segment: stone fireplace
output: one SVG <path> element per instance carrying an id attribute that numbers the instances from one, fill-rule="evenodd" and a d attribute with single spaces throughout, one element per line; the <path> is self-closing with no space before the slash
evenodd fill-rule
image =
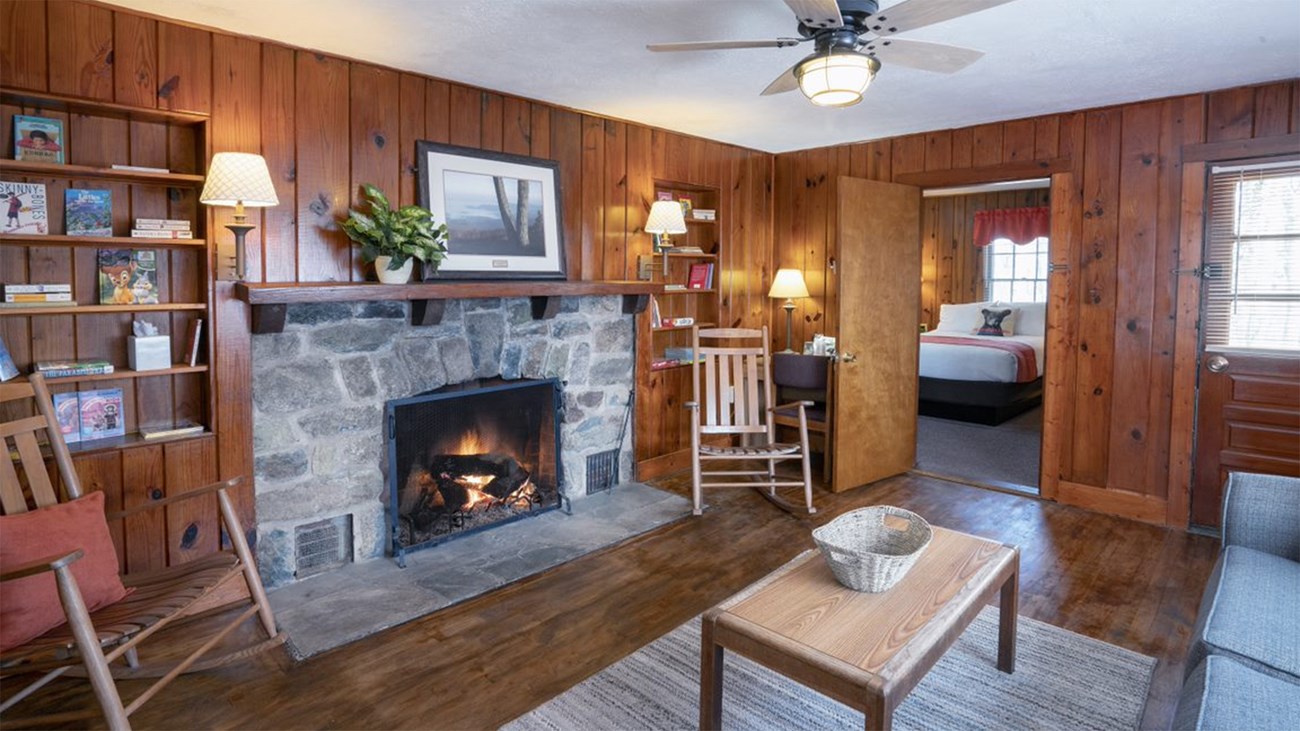
<path id="1" fill-rule="evenodd" d="M 623 313 L 620 296 L 565 296 L 553 319 L 534 319 L 529 298 L 448 300 L 438 326 L 411 326 L 409 302 L 289 304 L 283 333 L 253 335 L 254 448 L 258 529 L 258 559 L 267 585 L 277 587 L 307 576 L 319 562 L 318 548 L 334 549 L 342 562 L 383 557 L 393 533 L 385 512 L 388 459 L 383 428 L 385 404 L 449 386 L 490 378 L 506 383 L 529 379 L 554 379 L 561 385 L 563 412 L 558 424 L 560 494 L 575 501 L 586 495 L 588 457 L 617 449 L 620 474 L 626 479 L 632 475 L 632 438 L 628 413 L 634 380 L 634 316 Z"/>

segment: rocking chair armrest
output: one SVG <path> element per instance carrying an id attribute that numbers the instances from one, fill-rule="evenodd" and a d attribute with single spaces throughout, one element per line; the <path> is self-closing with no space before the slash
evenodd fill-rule
<path id="1" fill-rule="evenodd" d="M 779 410 L 793 407 L 797 407 L 801 410 L 814 406 L 816 402 L 805 400 L 801 400 L 771 407 L 767 410 L 773 412 Z"/>
<path id="2" fill-rule="evenodd" d="M 683 407 L 688 409 L 695 410 L 699 410 L 699 403 L 694 401 L 688 401 L 683 403 Z"/>
<path id="3" fill-rule="evenodd" d="M 237 487 L 243 478 L 239 476 L 231 479 L 215 483 L 176 495 L 156 500 L 130 508 L 106 514 L 106 518 L 111 521 L 116 520 L 150 510 L 162 507 L 212 493 L 231 488 Z"/>
<path id="4" fill-rule="evenodd" d="M 0 574 L 0 582 L 4 582 L 23 578 L 59 569 L 69 565 L 83 557 L 84 553 L 83 549 L 76 549 L 70 552 L 62 554 L 53 554 L 31 562 L 14 567 Z"/>

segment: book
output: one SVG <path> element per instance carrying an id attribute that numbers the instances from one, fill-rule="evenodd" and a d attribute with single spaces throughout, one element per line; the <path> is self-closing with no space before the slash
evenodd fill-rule
<path id="1" fill-rule="evenodd" d="M 661 201 L 673 201 L 673 194 L 668 191 L 660 191 L 656 193 L 656 200 Z"/>
<path id="2" fill-rule="evenodd" d="M 110 190 L 88 189 L 66 189 L 65 194 L 65 230 L 68 236 L 112 236 L 112 196 Z"/>
<path id="3" fill-rule="evenodd" d="M 171 172 L 168 168 L 164 168 L 123 164 L 113 164 L 110 169 L 117 170 L 134 172 L 157 173 L 166 174 Z"/>
<path id="4" fill-rule="evenodd" d="M 687 285 L 687 289 L 708 289 L 708 285 L 707 281 L 709 273 L 709 265 L 705 264 L 694 264 L 690 267 Z"/>
<path id="5" fill-rule="evenodd" d="M 3 339 L 4 338 L 0 338 L 0 382 L 7 381 L 19 375 L 18 369 Z"/>
<path id="6" fill-rule="evenodd" d="M 125 432 L 122 389 L 116 388 L 79 392 L 80 433 L 82 441 L 122 436 Z"/>
<path id="7" fill-rule="evenodd" d="M 6 292 L 3 297 L 3 301 L 7 303 L 66 303 L 72 301 L 72 296 L 70 292 L 28 293 L 12 293 Z"/>
<path id="8" fill-rule="evenodd" d="M 702 248 L 697 246 L 675 246 L 673 249 L 673 253 L 690 254 L 702 254 L 704 253 Z"/>
<path id="9" fill-rule="evenodd" d="M 146 230 L 191 230 L 192 224 L 187 220 L 161 219 L 151 219 L 137 218 L 134 225 L 135 229 Z"/>
<path id="10" fill-rule="evenodd" d="M 47 378 L 57 378 L 77 376 L 110 374 L 114 372 L 114 366 L 106 360 L 58 360 L 54 361 L 40 361 L 35 364 L 35 371 L 42 374 Z"/>
<path id="11" fill-rule="evenodd" d="M 145 229 L 132 228 L 130 236 L 134 238 L 173 239 L 187 239 L 192 238 L 192 233 L 189 229 L 181 230 Z"/>
<path id="12" fill-rule="evenodd" d="M 80 398 L 78 392 L 52 393 L 52 403 L 57 421 L 65 442 L 69 444 L 81 442 Z"/>
<path id="13" fill-rule="evenodd" d="M 188 327 L 185 349 L 185 362 L 190 366 L 196 366 L 198 362 L 200 339 L 203 320 L 200 318 L 192 321 Z"/>
<path id="14" fill-rule="evenodd" d="M 153 250 L 101 249 L 98 253 L 100 304 L 158 304 L 156 254 Z"/>
<path id="15" fill-rule="evenodd" d="M 663 318 L 661 321 L 663 327 L 683 327 L 695 325 L 695 319 L 692 317 L 678 317 L 676 318 Z"/>
<path id="16" fill-rule="evenodd" d="M 712 209 L 701 209 L 697 208 L 692 210 L 692 216 L 694 220 L 708 221 L 712 221 L 716 220 L 716 210 Z"/>
<path id="17" fill-rule="evenodd" d="M 650 297 L 651 321 L 652 328 L 659 328 L 662 321 L 662 318 L 659 304 L 656 298 L 652 294 Z"/>
<path id="18" fill-rule="evenodd" d="M 45 185 L 38 183 L 24 183 L 0 181 L 0 205 L 6 210 L 6 218 L 2 232 L 10 234 L 48 234 L 48 214 Z"/>
<path id="19" fill-rule="evenodd" d="M 75 301 L 57 302 L 6 302 L 0 301 L 0 308 L 16 308 L 39 307 L 57 306 L 62 307 L 76 306 L 79 304 Z"/>
<path id="20" fill-rule="evenodd" d="M 0 285 L 0 289 L 5 294 L 52 293 L 71 293 L 71 284 L 56 283 L 58 284 L 6 284 Z"/>
<path id="21" fill-rule="evenodd" d="M 678 199 L 682 209 L 683 217 L 688 220 L 692 218 L 691 211 L 692 213 L 692 200 L 688 197 L 682 197 Z"/>
<path id="22" fill-rule="evenodd" d="M 63 148 L 64 144 L 63 122 L 58 119 L 23 115 L 14 115 L 14 159 L 20 161 L 41 162 L 62 164 L 64 160 Z"/>
<path id="23" fill-rule="evenodd" d="M 160 439 L 201 433 L 205 430 L 202 425 L 186 422 L 175 427 L 141 427 L 139 430 L 141 436 L 147 440 Z"/>
<path id="24" fill-rule="evenodd" d="M 707 263 L 707 272 L 705 288 L 711 290 L 714 286 L 714 277 L 716 266 L 713 262 Z"/>
<path id="25" fill-rule="evenodd" d="M 688 288 L 685 284 L 675 283 L 665 283 L 664 288 L 665 292 L 674 291 L 684 291 Z"/>
<path id="26" fill-rule="evenodd" d="M 650 368 L 652 371 L 668 369 L 680 365 L 680 361 L 676 359 L 661 359 L 652 361 Z"/>

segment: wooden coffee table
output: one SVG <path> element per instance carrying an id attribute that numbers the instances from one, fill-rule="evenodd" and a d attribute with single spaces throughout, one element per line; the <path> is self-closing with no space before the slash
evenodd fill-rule
<path id="1" fill-rule="evenodd" d="M 838 583 L 818 550 L 808 550 L 778 570 L 703 615 L 700 705 L 701 729 L 721 728 L 724 647 L 865 713 L 867 728 L 890 729 L 893 711 L 954 642 L 996 592 L 1001 591 L 998 669 L 1009 674 L 1014 670 L 1019 548 L 936 527 L 930 545 L 905 577 L 888 591 L 877 594 L 856 592 Z"/>

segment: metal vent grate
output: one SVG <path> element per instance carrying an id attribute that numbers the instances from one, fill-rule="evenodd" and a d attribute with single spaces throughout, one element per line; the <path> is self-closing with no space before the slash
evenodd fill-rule
<path id="1" fill-rule="evenodd" d="M 611 490 L 619 481 L 619 449 L 612 449 L 587 456 L 586 468 L 586 494 L 590 495 L 600 492 Z"/>
<path id="2" fill-rule="evenodd" d="M 352 522 L 351 515 L 343 515 L 295 527 L 295 541 L 296 577 L 301 579 L 350 563 L 352 556 Z"/>

